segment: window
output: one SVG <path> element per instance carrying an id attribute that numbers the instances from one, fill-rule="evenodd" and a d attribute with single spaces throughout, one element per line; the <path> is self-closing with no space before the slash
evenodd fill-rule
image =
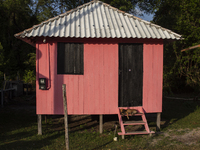
<path id="1" fill-rule="evenodd" d="M 83 74 L 83 43 L 58 43 L 57 52 L 57 74 Z"/>

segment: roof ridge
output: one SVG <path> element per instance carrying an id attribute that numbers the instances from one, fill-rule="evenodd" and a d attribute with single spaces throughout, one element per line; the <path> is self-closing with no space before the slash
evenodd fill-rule
<path id="1" fill-rule="evenodd" d="M 161 26 L 150 22 L 140 18 L 128 13 L 121 10 L 119 10 L 119 9 L 114 7 L 109 4 L 105 3 L 101 1 L 99 2 L 101 2 L 106 5 L 106 6 L 115 10 L 119 12 L 119 13 L 123 13 L 124 14 L 128 17 L 131 17 L 138 20 L 139 21 L 146 23 L 150 25 L 152 25 L 156 27 L 157 28 L 162 28 L 160 29 L 165 30 L 178 36 L 179 34 L 176 33 L 172 31 Z M 100 1 L 98 0 L 92 0 L 95 1 Z"/>
<path id="2" fill-rule="evenodd" d="M 135 16 L 132 14 L 130 14 L 112 6 L 111 5 L 106 3 L 99 0 L 95 0 L 91 1 L 75 8 L 65 12 L 59 15 L 48 19 L 49 20 L 42 21 L 42 22 L 27 29 L 22 32 L 15 34 L 16 38 L 18 36 L 23 36 L 21 37 L 25 36 L 26 33 L 29 33 L 33 30 L 39 28 L 37 27 L 41 27 L 45 24 L 51 23 L 52 22 L 62 17 L 68 16 L 68 15 L 73 13 L 79 10 L 84 8 L 89 5 L 93 5 L 91 4 L 96 3 L 102 4 L 105 7 L 109 8 L 107 9 L 112 9 L 113 11 L 117 11 L 117 13 L 121 14 L 128 17 L 129 18 L 133 18 L 134 20 L 138 20 L 141 24 L 141 22 L 145 24 L 145 25 L 149 25 L 151 28 L 152 26 L 155 27 L 157 29 L 161 29 L 162 31 L 166 31 L 170 33 L 179 38 L 180 38 L 180 35 L 168 29 L 162 27 L 158 25 L 151 22 L 147 21 Z"/>

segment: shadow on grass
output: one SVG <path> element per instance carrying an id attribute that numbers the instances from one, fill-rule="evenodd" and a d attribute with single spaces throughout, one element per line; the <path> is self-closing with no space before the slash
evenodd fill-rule
<path id="1" fill-rule="evenodd" d="M 31 112 L 27 110 L 10 110 L 6 108 L 4 110 L 0 110 L 0 116 L 1 120 L 0 127 L 0 149 L 4 150 L 9 149 L 41 149 L 53 143 L 56 145 L 63 144 L 64 140 L 61 140 L 61 142 L 56 142 L 56 140 L 60 138 L 64 139 L 64 125 L 63 121 L 57 122 L 53 119 L 52 123 L 43 124 L 43 130 L 44 136 L 37 136 L 37 117 L 35 114 L 35 110 Z M 200 106 L 200 101 L 171 100 L 167 99 L 163 99 L 163 111 L 161 117 L 161 121 L 165 120 L 164 124 L 161 124 L 161 129 L 165 129 L 172 125 L 179 125 L 181 128 L 183 125 L 176 123 L 179 121 L 188 117 L 189 115 L 197 110 L 197 106 Z M 82 133 L 82 131 L 96 127 L 100 124 L 96 121 L 92 121 L 87 115 L 87 117 L 83 117 L 76 120 L 69 120 L 69 125 L 75 123 L 71 128 L 70 134 L 74 135 L 78 133 Z M 104 122 L 115 121 L 119 122 L 117 115 L 104 115 Z M 108 140 L 99 145 L 95 145 L 93 149 L 100 149 L 113 142 L 109 138 Z M 156 113 L 155 116 L 147 119 L 149 123 L 149 127 L 155 127 L 156 123 Z M 194 122 L 189 121 L 185 120 L 184 125 L 185 126 L 196 126 L 200 125 L 200 121 L 196 123 L 194 118 Z M 87 141 L 88 136 L 91 136 L 91 133 L 85 134 L 83 137 L 85 138 L 83 143 L 84 145 Z M 99 142 L 92 140 L 99 135 L 95 134 L 93 138 L 90 139 L 92 145 L 92 142 Z M 131 139 L 131 136 L 127 136 L 127 139 Z M 63 116 L 58 116 L 58 120 L 60 118 Z M 144 129 L 143 126 L 139 131 Z M 200 115 L 195 117 L 200 118 Z M 114 132 L 114 127 L 111 131 Z M 155 124 L 151 124 L 152 121 Z M 97 115 L 97 120 L 99 117 Z M 79 141 L 76 142 L 79 143 Z"/>
<path id="2" fill-rule="evenodd" d="M 24 138 L 21 138 L 21 140 L 18 136 L 18 140 L 16 139 L 14 140 L 10 138 L 10 141 L 0 145 L 0 149 L 4 150 L 17 149 L 23 150 L 30 149 L 41 149 L 41 148 L 52 144 L 52 140 L 56 139 L 64 134 L 62 133 L 56 133 L 58 134 L 49 135 L 45 138 L 41 136 L 33 137 L 33 139 L 29 139 L 30 137 L 28 139 Z M 22 132 L 23 134 L 25 133 L 23 132 Z M 25 135 L 22 136 L 25 137 Z"/>
<path id="3" fill-rule="evenodd" d="M 178 121 L 183 120 L 185 118 L 192 113 L 194 113 L 200 105 L 200 101 L 186 100 L 179 100 L 163 99 L 163 110 L 161 118 L 166 121 L 165 122 L 165 123 L 161 125 L 161 128 L 164 129 L 171 125 L 176 123 Z M 186 120 L 184 124 L 189 124 L 192 122 L 188 122 Z M 178 125 L 181 126 L 181 124 Z"/>
<path id="4" fill-rule="evenodd" d="M 93 148 L 92 150 L 100 149 L 113 142 L 113 140 L 109 141 L 100 146 Z"/>

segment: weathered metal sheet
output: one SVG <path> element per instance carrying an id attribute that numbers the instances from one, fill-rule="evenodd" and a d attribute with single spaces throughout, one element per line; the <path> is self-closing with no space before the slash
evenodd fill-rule
<path id="1" fill-rule="evenodd" d="M 180 39 L 181 35 L 175 33 L 167 29 L 136 17 L 132 15 L 119 10 L 107 4 L 100 1 L 95 0 L 85 4 L 65 13 L 58 16 L 50 19 L 32 27 L 32 28 L 24 30 L 24 31 L 14 35 L 19 38 L 34 37 L 65 37 L 86 38 L 136 38 L 171 39 Z"/>

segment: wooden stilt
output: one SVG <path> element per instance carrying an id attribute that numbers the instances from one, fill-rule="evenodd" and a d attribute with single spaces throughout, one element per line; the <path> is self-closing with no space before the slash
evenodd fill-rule
<path id="1" fill-rule="evenodd" d="M 42 115 L 40 114 L 38 114 L 38 135 L 42 135 Z"/>
<path id="2" fill-rule="evenodd" d="M 161 113 L 157 113 L 157 126 L 156 130 L 159 131 L 160 131 L 160 123 L 161 117 Z"/>
<path id="3" fill-rule="evenodd" d="M 103 115 L 99 115 L 99 131 L 101 135 L 103 132 Z"/>
<path id="4" fill-rule="evenodd" d="M 47 115 L 45 115 L 45 124 L 47 124 Z"/>

